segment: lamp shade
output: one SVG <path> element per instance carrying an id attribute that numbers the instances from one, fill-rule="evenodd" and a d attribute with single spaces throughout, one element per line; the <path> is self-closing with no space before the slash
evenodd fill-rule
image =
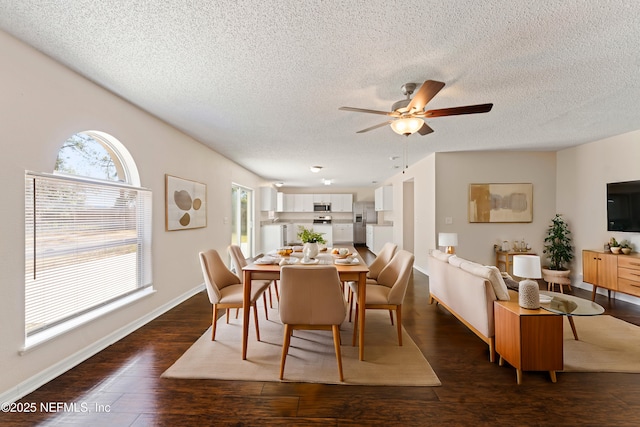
<path id="1" fill-rule="evenodd" d="M 513 257 L 513 274 L 519 277 L 527 278 L 532 279 L 537 279 L 541 278 L 541 268 L 540 257 L 535 255 L 517 255 Z"/>
<path id="2" fill-rule="evenodd" d="M 422 119 L 413 117 L 415 118 L 403 118 L 393 121 L 390 125 L 394 132 L 401 135 L 410 135 L 420 130 L 424 123 Z"/>
<path id="3" fill-rule="evenodd" d="M 440 246 L 458 246 L 458 234 L 456 233 L 439 233 L 438 240 L 439 247 Z"/>

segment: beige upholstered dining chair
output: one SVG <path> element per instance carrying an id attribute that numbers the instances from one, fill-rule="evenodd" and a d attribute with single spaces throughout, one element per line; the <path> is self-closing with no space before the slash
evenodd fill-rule
<path id="1" fill-rule="evenodd" d="M 212 323 L 212 342 L 215 338 L 217 321 L 217 309 L 239 308 L 243 308 L 243 286 L 238 276 L 232 273 L 224 263 L 216 250 L 208 250 L 199 253 L 199 257 L 208 296 L 210 301 L 213 306 Z M 254 316 L 257 340 L 260 341 L 256 301 L 264 292 L 269 283 L 268 281 L 266 284 L 262 283 L 251 284 L 250 303 L 254 310 Z M 226 321 L 229 322 L 229 314 L 227 309 Z"/>
<path id="2" fill-rule="evenodd" d="M 396 313 L 396 318 L 398 337 L 398 344 L 402 347 L 402 328 L 401 319 L 402 314 L 401 309 L 411 275 L 414 261 L 414 255 L 407 251 L 401 250 L 396 253 L 388 264 L 379 274 L 377 280 L 377 284 L 367 284 L 366 293 L 366 302 L 365 309 L 379 309 L 394 310 Z M 356 302 L 356 310 L 353 339 L 353 344 L 355 347 L 357 330 L 358 314 L 358 307 Z M 357 303 L 358 287 L 357 282 L 350 282 L 350 286 L 353 292 L 353 296 Z"/>
<path id="3" fill-rule="evenodd" d="M 377 277 L 383 269 L 391 260 L 395 254 L 397 249 L 397 245 L 391 242 L 386 242 L 383 246 L 374 260 L 369 266 L 369 271 L 367 274 L 367 283 L 376 284 Z"/>
<path id="4" fill-rule="evenodd" d="M 340 326 L 346 317 L 346 304 L 341 287 L 341 282 L 336 267 L 332 265 L 302 266 L 282 266 L 280 278 L 280 302 L 279 309 L 281 321 L 285 327 L 284 332 L 280 372 L 280 379 L 283 379 L 286 359 L 293 330 L 298 329 L 323 330 L 332 330 L 333 338 L 337 361 L 340 381 L 344 381 L 340 348 Z"/>
<path id="5" fill-rule="evenodd" d="M 377 278 L 381 271 L 386 267 L 393 257 L 397 249 L 397 245 L 391 242 L 386 242 L 382 247 L 375 259 L 369 266 L 369 271 L 367 274 L 367 284 L 377 284 Z M 349 292 L 349 321 L 352 321 L 353 293 L 350 287 Z M 390 315 L 391 323 L 393 326 L 393 315 L 390 309 Z"/>
<path id="6" fill-rule="evenodd" d="M 237 276 L 240 278 L 240 283 L 244 283 L 243 268 L 247 265 L 247 261 L 239 245 L 229 245 L 227 250 L 231 258 L 232 264 Z M 265 287 L 265 289 L 269 289 L 271 281 L 270 279 L 261 279 L 257 273 L 254 280 L 252 280 L 252 286 Z M 265 314 L 266 319 L 268 320 L 268 309 L 266 301 L 266 294 L 262 293 L 263 298 Z"/>

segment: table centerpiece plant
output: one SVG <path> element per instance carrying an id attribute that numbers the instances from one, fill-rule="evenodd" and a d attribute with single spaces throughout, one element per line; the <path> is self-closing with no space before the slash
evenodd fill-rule
<path id="1" fill-rule="evenodd" d="M 311 228 L 307 228 L 303 226 L 299 226 L 299 231 L 297 236 L 301 241 L 304 244 L 303 253 L 308 254 L 309 258 L 313 258 L 318 255 L 319 251 L 318 243 L 322 244 L 327 243 L 323 237 L 324 233 L 316 232 Z"/>

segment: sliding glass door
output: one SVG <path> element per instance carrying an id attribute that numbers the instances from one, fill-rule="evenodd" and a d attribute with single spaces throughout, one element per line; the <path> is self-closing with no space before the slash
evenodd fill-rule
<path id="1" fill-rule="evenodd" d="M 236 184 L 232 184 L 232 218 L 231 216 L 232 227 L 231 244 L 237 245 L 241 247 L 243 253 L 246 257 L 250 257 L 254 255 L 253 250 L 254 240 L 253 236 L 254 232 L 253 227 L 253 210 L 254 197 L 253 190 Z"/>

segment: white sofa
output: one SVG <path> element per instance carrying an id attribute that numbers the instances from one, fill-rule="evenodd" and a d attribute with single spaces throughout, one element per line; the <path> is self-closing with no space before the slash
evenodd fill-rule
<path id="1" fill-rule="evenodd" d="M 489 357 L 491 362 L 495 361 L 495 345 L 494 300 L 504 300 L 517 299 L 517 293 L 507 287 L 498 268 L 494 266 L 486 266 L 444 253 L 438 250 L 433 250 L 428 257 L 429 273 L 430 305 L 435 301 L 443 306 L 485 342 L 489 345 Z"/>

